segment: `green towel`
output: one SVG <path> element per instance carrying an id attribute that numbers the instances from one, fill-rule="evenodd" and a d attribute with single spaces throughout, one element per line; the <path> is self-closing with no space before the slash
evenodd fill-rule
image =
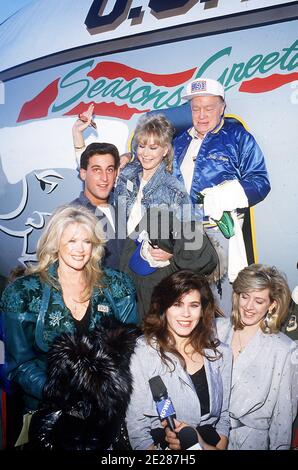
<path id="1" fill-rule="evenodd" d="M 227 239 L 231 238 L 235 233 L 234 228 L 234 222 L 231 216 L 230 212 L 224 211 L 222 216 L 220 220 L 216 221 L 216 223 L 223 234 Z"/>
<path id="2" fill-rule="evenodd" d="M 216 223 L 220 230 L 227 239 L 231 238 L 235 233 L 234 228 L 234 223 L 232 217 L 231 218 L 230 212 L 224 211 L 222 216 L 220 220 L 215 220 Z M 204 197 L 200 192 L 197 197 L 197 203 L 202 205 L 204 201 Z"/>

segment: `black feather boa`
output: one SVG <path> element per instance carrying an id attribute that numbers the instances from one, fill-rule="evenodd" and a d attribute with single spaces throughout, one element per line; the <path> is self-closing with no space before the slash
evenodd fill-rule
<path id="1" fill-rule="evenodd" d="M 29 431 L 29 445 L 33 448 L 39 448 L 61 450 L 104 450 L 112 447 L 120 450 L 129 444 L 127 439 L 124 435 L 124 420 L 132 389 L 132 379 L 130 371 L 130 359 L 134 349 L 138 331 L 134 325 L 126 325 L 120 322 L 113 317 L 107 317 L 102 320 L 101 325 L 87 335 L 71 334 L 63 334 L 54 341 L 48 354 L 47 380 L 43 392 L 43 401 L 38 411 L 33 415 Z"/>

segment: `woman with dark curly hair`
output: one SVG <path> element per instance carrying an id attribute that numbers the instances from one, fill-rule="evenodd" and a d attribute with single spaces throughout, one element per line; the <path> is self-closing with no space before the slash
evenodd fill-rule
<path id="1" fill-rule="evenodd" d="M 290 447 L 291 440 L 292 424 L 297 411 L 298 389 L 298 351 L 296 343 L 281 332 L 281 327 L 287 316 L 290 299 L 290 292 L 286 279 L 276 268 L 259 264 L 253 264 L 241 270 L 233 284 L 233 307 L 231 319 L 217 319 L 217 325 L 219 338 L 226 343 L 231 345 L 234 359 L 230 407 L 231 427 L 229 443 L 229 450 L 284 450 Z"/>
<path id="2" fill-rule="evenodd" d="M 220 343 L 214 327 L 217 311 L 212 292 L 206 278 L 188 270 L 183 270 L 172 274 L 162 280 L 154 290 L 149 311 L 144 319 L 143 326 L 144 335 L 138 339 L 136 350 L 132 358 L 131 366 L 134 382 L 134 388 L 126 418 L 130 441 L 133 449 L 153 449 L 163 447 L 166 433 L 166 441 L 171 449 L 182 449 L 178 433 L 186 426 L 196 427 L 198 440 L 204 449 L 225 449 L 227 445 L 229 426 L 228 409 L 232 360 L 230 348 Z M 164 383 L 174 406 L 176 415 L 175 432 L 166 427 L 165 433 L 162 427 L 166 424 L 160 421 L 150 389 L 149 380 L 156 376 L 160 377 Z"/>

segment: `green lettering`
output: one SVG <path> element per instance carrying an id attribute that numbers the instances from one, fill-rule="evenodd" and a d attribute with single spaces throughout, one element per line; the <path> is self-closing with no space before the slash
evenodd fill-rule
<path id="1" fill-rule="evenodd" d="M 161 92 L 160 89 L 156 89 L 155 91 L 151 92 L 151 87 L 149 86 L 143 86 L 141 87 L 140 87 L 132 93 L 130 97 L 130 101 L 132 104 L 141 103 L 143 106 L 154 99 L 158 98 L 157 99 L 153 105 L 153 108 L 158 108 L 162 106 L 161 104 L 160 106 L 156 105 L 161 98 L 167 94 L 167 92 Z M 141 91 L 142 95 L 138 98 L 134 99 Z"/>
<path id="2" fill-rule="evenodd" d="M 280 54 L 277 52 L 272 52 L 265 56 L 262 62 L 259 67 L 259 71 L 262 73 L 265 73 L 275 67 L 275 66 L 279 61 Z"/>
<path id="3" fill-rule="evenodd" d="M 227 72 L 228 74 L 229 68 L 227 67 L 223 72 L 219 78 L 218 79 L 219 82 L 223 84 L 225 83 Z"/>
<path id="4" fill-rule="evenodd" d="M 232 50 L 232 47 L 228 47 L 221 50 L 210 57 L 199 69 L 197 73 L 195 78 L 198 78 L 204 75 L 205 71 L 215 62 L 220 58 L 226 55 L 228 55 L 229 56 Z M 220 79 L 218 80 L 222 83 L 223 83 Z"/>
<path id="5" fill-rule="evenodd" d="M 256 55 L 250 58 L 246 64 L 243 72 L 244 78 L 249 78 L 255 74 L 255 73 L 258 69 L 258 67 L 263 58 L 263 55 L 259 54 Z"/>
<path id="6" fill-rule="evenodd" d="M 296 54 L 290 61 L 288 65 L 288 70 L 290 71 L 296 69 L 298 65 L 298 61 L 296 64 L 295 61 L 298 60 L 298 54 Z"/>
<path id="7" fill-rule="evenodd" d="M 127 99 L 130 95 L 132 87 L 135 83 L 137 80 L 138 79 L 134 79 L 131 81 L 118 91 L 113 95 L 121 99 Z"/>
<path id="8" fill-rule="evenodd" d="M 56 112 L 60 111 L 70 105 L 76 101 L 88 90 L 89 84 L 89 79 L 82 79 L 72 82 L 68 83 L 67 80 L 75 74 L 80 71 L 88 67 L 89 69 L 93 64 L 95 60 L 90 60 L 82 65 L 78 66 L 64 77 L 62 79 L 60 83 L 60 88 L 66 88 L 78 84 L 85 84 L 84 87 L 71 98 L 59 105 L 54 104 L 52 107 L 52 112 Z"/>
<path id="9" fill-rule="evenodd" d="M 143 99 L 142 104 L 143 106 L 154 99 L 159 96 L 160 92 L 160 89 L 154 90 L 156 91 L 151 92 L 151 88 L 150 90 L 151 94 L 150 92 L 147 97 Z"/>
<path id="10" fill-rule="evenodd" d="M 92 85 L 87 94 L 87 96 L 90 98 L 92 98 L 100 93 L 99 90 L 101 90 L 104 85 L 106 84 L 106 80 L 102 79 L 99 80 L 94 83 L 93 87 Z"/>
<path id="11" fill-rule="evenodd" d="M 225 85 L 226 89 L 231 87 L 232 86 L 236 84 L 234 83 L 233 85 L 229 86 L 230 83 L 232 79 L 237 83 L 243 79 L 244 77 L 243 69 L 245 64 L 243 62 L 238 64 L 233 64 L 233 65 L 226 81 L 224 85 Z"/>
<path id="12" fill-rule="evenodd" d="M 155 101 L 153 105 L 154 110 L 155 109 L 158 109 L 164 107 L 164 103 L 160 103 L 160 101 L 163 97 L 167 95 L 167 92 L 160 92 L 160 90 L 156 90 L 160 93 L 158 93 L 158 97 Z"/>
<path id="13" fill-rule="evenodd" d="M 118 87 L 117 85 L 115 88 L 115 89 L 112 90 L 111 95 L 112 97 L 116 96 L 116 91 Z M 122 83 L 125 81 L 122 79 L 120 80 L 119 78 L 119 86 L 123 84 Z"/>
<path id="14" fill-rule="evenodd" d="M 180 87 L 173 93 L 164 101 L 164 106 L 167 107 L 173 107 L 177 106 L 181 104 L 181 93 L 183 92 L 184 88 L 185 87 Z"/>
<path id="15" fill-rule="evenodd" d="M 131 94 L 130 98 L 130 102 L 133 104 L 140 103 L 150 95 L 151 87 L 149 86 L 141 86 Z M 139 93 L 141 95 L 138 97 Z"/>
<path id="16" fill-rule="evenodd" d="M 296 40 L 294 44 L 292 44 L 289 48 L 285 48 L 282 50 L 287 52 L 283 55 L 280 61 L 280 69 L 283 70 L 289 70 L 289 71 L 293 70 L 293 63 L 289 69 L 290 65 L 291 62 L 292 64 L 293 58 L 295 62 L 295 59 L 297 55 L 296 54 L 289 63 L 290 64 L 286 64 L 286 62 L 292 52 L 297 51 L 298 51 L 298 40 Z"/>
<path id="17" fill-rule="evenodd" d="M 114 95 L 116 91 L 120 84 L 121 85 L 123 81 L 123 80 L 118 79 L 113 81 L 105 87 L 102 93 L 102 96 L 105 97 L 109 95 L 112 95 L 112 97 L 114 92 Z"/>

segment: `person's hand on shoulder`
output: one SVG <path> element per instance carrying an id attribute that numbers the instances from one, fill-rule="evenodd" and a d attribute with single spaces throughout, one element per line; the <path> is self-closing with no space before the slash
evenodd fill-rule
<path id="1" fill-rule="evenodd" d="M 131 152 L 129 152 L 122 154 L 120 157 L 120 162 L 119 171 L 121 171 L 131 160 L 132 155 Z"/>

